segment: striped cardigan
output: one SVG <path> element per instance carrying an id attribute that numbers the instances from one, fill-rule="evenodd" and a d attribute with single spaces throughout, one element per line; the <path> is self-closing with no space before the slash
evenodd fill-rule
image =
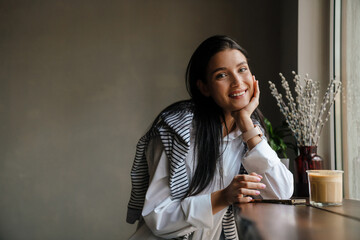
<path id="1" fill-rule="evenodd" d="M 169 183 L 172 199 L 180 199 L 184 197 L 188 190 L 189 184 L 187 175 L 185 159 L 190 147 L 190 131 L 193 118 L 193 113 L 189 110 L 183 110 L 169 116 L 164 117 L 164 112 L 160 114 L 159 119 L 153 126 L 139 141 L 137 145 L 135 157 L 131 172 L 132 188 L 130 200 L 128 204 L 127 222 L 133 224 L 135 221 L 140 219 L 145 199 L 146 192 L 149 185 L 149 178 L 148 167 L 146 157 L 146 148 L 151 138 L 159 135 L 163 143 L 165 152 L 170 164 L 170 174 Z M 232 209 L 230 205 L 222 220 L 224 234 L 226 239 L 238 239 L 235 222 Z M 179 239 L 187 239 L 192 234 L 178 238 Z M 241 173 L 246 173 L 245 169 L 241 166 Z M 248 150 L 246 147 L 244 153 Z"/>

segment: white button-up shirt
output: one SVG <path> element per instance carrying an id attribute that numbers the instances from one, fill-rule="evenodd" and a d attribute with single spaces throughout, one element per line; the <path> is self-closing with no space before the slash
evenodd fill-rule
<path id="1" fill-rule="evenodd" d="M 260 142 L 250 151 L 243 155 L 244 149 L 242 142 L 240 130 L 236 130 L 224 138 L 222 161 L 220 164 L 223 170 L 223 182 L 220 177 L 219 169 L 216 170 L 213 182 L 200 194 L 183 199 L 172 200 L 171 197 L 169 183 L 169 163 L 167 158 L 160 138 L 156 138 L 150 141 L 147 150 L 146 155 L 148 162 L 150 181 L 142 213 L 145 223 L 140 224 L 136 232 L 130 239 L 135 240 L 172 239 L 193 232 L 192 239 L 200 240 L 219 239 L 222 231 L 222 219 L 226 211 L 226 208 L 214 215 L 212 214 L 211 193 L 215 192 L 228 186 L 239 171 L 241 163 L 249 173 L 255 172 L 263 177 L 261 182 L 265 184 L 267 188 L 260 190 L 262 198 L 272 198 L 283 199 L 290 198 L 293 193 L 293 175 L 281 162 L 277 155 L 270 147 L 265 139 Z M 190 183 L 196 168 L 196 159 L 194 156 L 194 136 L 192 131 L 190 142 L 190 149 L 186 158 L 186 166 Z"/>

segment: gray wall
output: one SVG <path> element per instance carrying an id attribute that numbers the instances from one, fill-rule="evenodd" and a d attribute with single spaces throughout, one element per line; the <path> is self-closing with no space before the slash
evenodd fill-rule
<path id="1" fill-rule="evenodd" d="M 282 1 L 211 1 L 207 0 L 199 1 L 138 0 L 134 1 L 0 1 L 0 239 L 126 239 L 136 227 L 125 223 L 126 207 L 130 191 L 130 171 L 137 141 L 160 110 L 171 103 L 188 97 L 184 83 L 185 68 L 192 53 L 199 43 L 212 34 L 227 34 L 236 38 L 250 53 L 253 70 L 260 82 L 264 113 L 272 120 L 280 119 L 274 101 L 269 93 L 267 81 L 278 79 L 278 72 L 294 70 L 297 63 L 296 49 L 297 35 L 286 31 L 297 27 L 297 0 L 290 4 Z"/>

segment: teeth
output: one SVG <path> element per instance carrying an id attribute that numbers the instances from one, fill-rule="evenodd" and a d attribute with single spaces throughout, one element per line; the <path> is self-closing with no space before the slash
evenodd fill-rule
<path id="1" fill-rule="evenodd" d="M 241 96 L 245 94 L 245 91 L 242 92 L 234 94 L 229 95 L 232 97 Z"/>

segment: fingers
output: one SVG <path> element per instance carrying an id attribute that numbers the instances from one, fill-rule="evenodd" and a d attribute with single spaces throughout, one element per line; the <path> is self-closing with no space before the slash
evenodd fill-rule
<path id="1" fill-rule="evenodd" d="M 251 104 L 252 102 L 255 106 L 255 108 L 258 106 L 259 102 L 260 94 L 259 83 L 255 78 L 255 76 L 253 76 L 253 85 L 254 91 L 253 96 L 250 102 Z"/>
<path id="2" fill-rule="evenodd" d="M 253 75 L 254 91 L 254 97 L 255 97 L 259 98 L 260 96 L 260 94 L 259 81 L 255 79 L 255 75 Z"/>
<path id="3" fill-rule="evenodd" d="M 238 175 L 234 177 L 234 181 L 235 180 L 239 182 L 260 182 L 262 178 L 262 176 L 255 173 L 252 173 L 248 175 Z"/>
<path id="4" fill-rule="evenodd" d="M 250 175 L 256 176 L 260 178 L 261 180 L 263 178 L 262 175 L 258 174 L 254 172 L 250 173 Z"/>
<path id="5" fill-rule="evenodd" d="M 260 182 L 262 178 L 262 176 L 255 173 L 252 173 L 248 175 L 237 175 L 234 179 L 234 189 L 239 193 L 237 194 L 250 195 L 258 195 L 261 193 L 257 190 L 265 189 L 266 185 Z"/>
<path id="6" fill-rule="evenodd" d="M 260 191 L 255 189 L 242 188 L 240 191 L 242 195 L 247 196 L 255 196 L 260 195 Z M 239 193 L 238 196 L 240 195 Z"/>
<path id="7" fill-rule="evenodd" d="M 237 202 L 235 203 L 248 203 L 252 201 L 253 199 L 250 197 L 249 196 L 245 197 L 239 198 Z"/>
<path id="8" fill-rule="evenodd" d="M 252 189 L 265 189 L 266 187 L 266 185 L 262 183 L 257 183 L 245 181 L 241 181 L 243 182 L 240 182 L 240 186 L 241 188 Z"/>
<path id="9" fill-rule="evenodd" d="M 266 188 L 265 184 L 261 183 L 262 176 L 254 172 L 251 173 L 247 175 L 239 175 L 235 176 L 233 180 L 228 187 L 225 188 L 223 192 L 225 197 L 229 203 L 235 203 L 233 202 L 243 203 L 250 202 L 252 199 L 251 195 L 252 196 L 256 196 L 260 195 L 260 190 Z"/>

